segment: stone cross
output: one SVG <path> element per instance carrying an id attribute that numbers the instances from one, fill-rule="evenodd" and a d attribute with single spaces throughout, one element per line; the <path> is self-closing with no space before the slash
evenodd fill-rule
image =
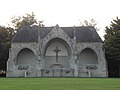
<path id="1" fill-rule="evenodd" d="M 58 53 L 62 50 L 58 50 L 60 49 L 56 46 L 55 50 L 52 51 L 56 53 L 56 62 L 58 62 Z"/>

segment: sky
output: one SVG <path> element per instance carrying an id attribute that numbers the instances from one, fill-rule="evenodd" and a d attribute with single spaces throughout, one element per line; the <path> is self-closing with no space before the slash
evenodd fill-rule
<path id="1" fill-rule="evenodd" d="M 0 25 L 6 26 L 11 23 L 11 18 L 15 16 L 21 16 L 26 14 L 27 13 L 31 14 L 33 11 L 35 15 L 37 20 L 43 20 L 43 24 L 45 24 L 45 26 L 54 26 L 57 24 L 61 27 L 66 26 L 64 27 L 71 26 L 79 26 L 82 21 L 86 20 L 95 19 L 96 23 L 97 21 L 97 25 L 96 27 L 100 29 L 98 32 L 101 37 L 104 35 L 104 31 L 106 26 L 109 26 L 111 21 L 117 17 L 117 16 L 120 17 L 120 0 L 0 0 Z"/>

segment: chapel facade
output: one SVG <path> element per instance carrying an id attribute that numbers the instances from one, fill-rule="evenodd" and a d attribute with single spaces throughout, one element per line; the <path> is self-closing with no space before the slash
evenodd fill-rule
<path id="1" fill-rule="evenodd" d="M 6 76 L 9 77 L 107 77 L 107 67 L 103 45 L 103 43 L 100 37 L 94 28 L 90 26 L 72 27 L 60 27 L 57 25 L 54 27 L 36 27 L 38 26 L 32 27 L 24 27 L 18 30 L 18 31 L 11 41 L 11 47 L 9 51 L 9 58 L 7 62 L 7 72 Z"/>

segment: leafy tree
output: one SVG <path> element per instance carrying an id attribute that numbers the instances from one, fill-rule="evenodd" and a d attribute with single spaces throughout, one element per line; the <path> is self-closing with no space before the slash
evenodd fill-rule
<path id="1" fill-rule="evenodd" d="M 42 25 L 43 21 L 37 21 L 37 19 L 35 19 L 35 16 L 33 12 L 31 13 L 33 14 L 27 14 L 23 16 L 13 17 L 12 19 L 12 23 L 15 28 L 16 29 L 26 26 L 33 26 L 38 25 L 42 27 L 43 25 L 44 27 L 43 23 Z"/>
<path id="2" fill-rule="evenodd" d="M 117 68 L 118 70 L 120 67 L 120 20 L 117 16 L 115 20 L 114 18 L 112 22 L 111 20 L 111 23 L 109 27 L 107 25 L 106 30 L 105 39 L 104 44 L 106 51 L 106 57 L 108 61 L 109 71 L 111 76 L 119 76 Z"/>
<path id="3" fill-rule="evenodd" d="M 9 27 L 0 26 L 0 70 L 5 70 L 6 68 L 6 64 L 8 57 L 9 50 L 10 46 L 10 43 L 11 39 L 15 32 L 13 31 L 15 30 Z"/>

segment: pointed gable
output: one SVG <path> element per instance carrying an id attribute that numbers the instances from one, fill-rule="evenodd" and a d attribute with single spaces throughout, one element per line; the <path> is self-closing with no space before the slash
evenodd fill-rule
<path id="1" fill-rule="evenodd" d="M 44 33 L 44 38 L 49 38 L 47 39 L 52 38 L 64 38 L 65 37 L 70 39 L 69 34 L 68 36 L 68 32 L 67 34 L 61 27 L 58 26 L 60 25 L 56 25 L 56 26 L 50 29 L 50 26 L 48 30 L 48 27 Z M 67 29 L 70 31 L 73 31 L 71 30 Z M 41 29 L 42 31 L 43 26 Z M 39 34 L 42 35 L 42 33 Z M 44 28 L 45 28 L 45 27 L 44 26 Z"/>

